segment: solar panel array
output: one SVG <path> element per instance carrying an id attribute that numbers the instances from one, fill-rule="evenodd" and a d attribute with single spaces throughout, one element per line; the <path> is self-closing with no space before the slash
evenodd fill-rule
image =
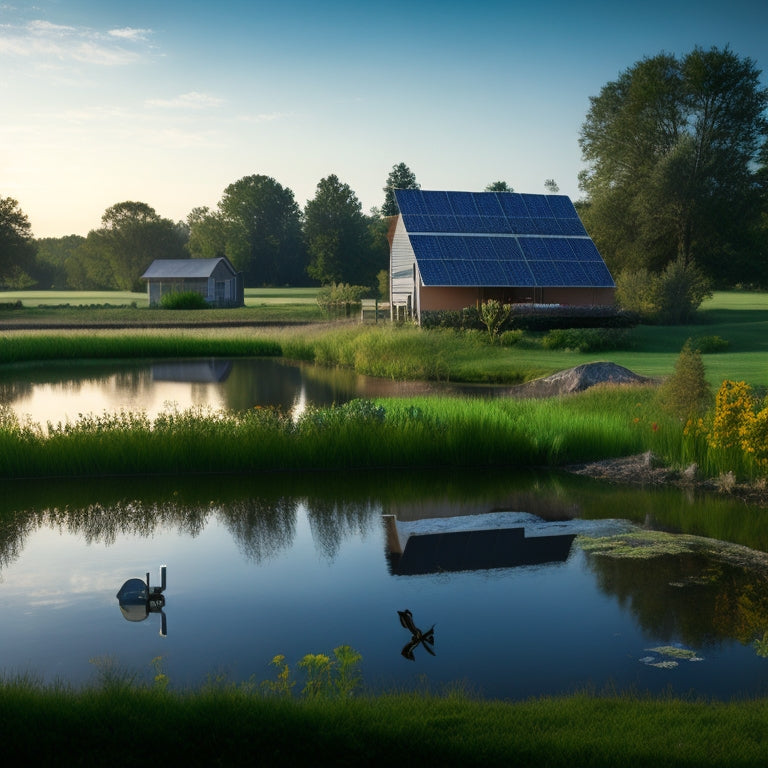
<path id="1" fill-rule="evenodd" d="M 599 252 L 587 234 L 570 199 L 566 196 L 491 192 L 476 193 L 417 190 L 395 190 L 395 195 L 424 284 L 430 286 L 540 287 L 614 287 L 614 282 Z"/>

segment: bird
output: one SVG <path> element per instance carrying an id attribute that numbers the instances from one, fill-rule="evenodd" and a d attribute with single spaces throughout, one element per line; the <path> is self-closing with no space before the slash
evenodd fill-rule
<path id="1" fill-rule="evenodd" d="M 436 655 L 430 646 L 434 646 L 434 624 L 424 633 L 414 624 L 411 610 L 397 611 L 402 626 L 411 632 L 411 638 L 401 651 L 401 655 L 410 660 L 415 660 L 414 650 L 420 643 L 432 656 Z"/>

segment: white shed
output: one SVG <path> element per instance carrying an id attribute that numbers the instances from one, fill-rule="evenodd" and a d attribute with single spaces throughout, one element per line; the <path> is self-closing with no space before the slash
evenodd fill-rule
<path id="1" fill-rule="evenodd" d="M 169 293 L 188 292 L 198 292 L 210 305 L 218 307 L 238 307 L 244 305 L 244 285 L 242 273 L 237 271 L 226 257 L 217 258 L 169 259 L 155 260 L 141 277 L 147 281 L 149 305 L 156 306 L 160 304 L 162 296 Z"/>

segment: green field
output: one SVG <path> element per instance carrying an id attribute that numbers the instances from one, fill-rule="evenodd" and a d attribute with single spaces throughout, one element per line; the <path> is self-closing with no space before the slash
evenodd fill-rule
<path id="1" fill-rule="evenodd" d="M 457 333 L 443 330 L 424 332 L 410 325 L 392 327 L 388 322 L 362 325 L 353 318 L 341 324 L 326 321 L 315 301 L 316 288 L 285 289 L 248 289 L 245 308 L 224 310 L 180 311 L 143 308 L 144 294 L 98 292 L 11 292 L 0 294 L 0 327 L 21 324 L 44 327 L 73 326 L 85 329 L 79 344 L 69 338 L 65 357 L 119 357 L 122 345 L 116 337 L 112 354 L 103 344 L 89 343 L 94 337 L 87 327 L 99 324 L 118 327 L 127 334 L 134 325 L 143 338 L 131 337 L 132 356 L 154 356 L 157 342 L 141 341 L 150 337 L 140 326 L 177 326 L 166 333 L 189 333 L 197 326 L 216 324 L 288 325 L 297 322 L 305 325 L 287 333 L 271 330 L 285 357 L 355 368 L 361 374 L 391 378 L 515 384 L 594 360 L 609 360 L 647 377 L 661 378 L 670 374 L 685 340 L 717 337 L 728 344 L 723 351 L 704 355 L 706 376 L 715 388 L 726 378 L 746 381 L 754 387 L 768 388 L 768 293 L 719 292 L 703 304 L 695 324 L 684 326 L 639 326 L 630 330 L 624 348 L 591 353 L 541 348 L 540 334 L 528 334 L 523 342 L 512 346 L 489 345 L 482 332 Z M 49 359 L 58 355 L 56 336 L 45 345 L 37 342 L 27 349 L 23 334 L 7 330 L 0 346 L 0 362 Z M 209 340 L 200 342 L 200 355 L 215 354 L 215 339 L 227 330 L 213 331 Z M 238 353 L 234 330 L 225 354 L 254 354 L 246 341 Z M 22 309 L 3 308 L 2 303 L 21 300 Z M 183 354 L 195 354 L 187 342 Z"/>

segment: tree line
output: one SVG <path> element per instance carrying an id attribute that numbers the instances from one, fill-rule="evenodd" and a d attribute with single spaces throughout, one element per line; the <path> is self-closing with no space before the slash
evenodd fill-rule
<path id="1" fill-rule="evenodd" d="M 762 86 L 755 62 L 726 48 L 696 49 L 681 57 L 663 53 L 638 61 L 593 96 L 578 138 L 585 166 L 578 180 L 584 198 L 576 201 L 578 212 L 617 282 L 619 301 L 641 311 L 657 302 L 695 301 L 713 287 L 768 287 L 768 90 Z M 387 218 L 397 213 L 394 188 L 420 188 L 411 169 L 402 162 L 392 168 L 385 185 L 383 206 L 365 215 L 354 191 L 332 174 L 318 182 L 314 198 L 301 211 L 291 190 L 265 175 L 245 176 L 227 187 L 215 209 L 194 208 L 183 223 L 164 219 L 145 203 L 126 201 L 107 208 L 98 227 L 83 237 L 33 239 L 29 223 L 15 199 L 0 197 L 0 287 L 118 288 L 131 291 L 141 287 L 139 277 L 153 259 L 227 256 L 250 286 L 350 283 L 375 288 L 388 264 Z M 485 190 L 514 191 L 505 181 L 493 181 Z M 546 193 L 560 191 L 554 179 L 544 181 Z"/>
<path id="2" fill-rule="evenodd" d="M 33 239 L 28 220 L 15 199 L 0 199 L 0 285 L 7 288 L 46 288 L 142 290 L 141 276 L 154 259 L 227 257 L 243 275 L 247 286 L 328 284 L 346 282 L 373 288 L 377 285 L 377 274 L 388 267 L 387 221 L 376 209 L 365 215 L 356 194 L 334 174 L 319 181 L 315 196 L 301 211 L 291 190 L 266 175 L 249 175 L 227 186 L 215 210 L 200 206 L 192 210 L 185 221 L 177 222 L 162 217 L 147 203 L 126 200 L 105 209 L 100 226 L 84 236 Z"/>

